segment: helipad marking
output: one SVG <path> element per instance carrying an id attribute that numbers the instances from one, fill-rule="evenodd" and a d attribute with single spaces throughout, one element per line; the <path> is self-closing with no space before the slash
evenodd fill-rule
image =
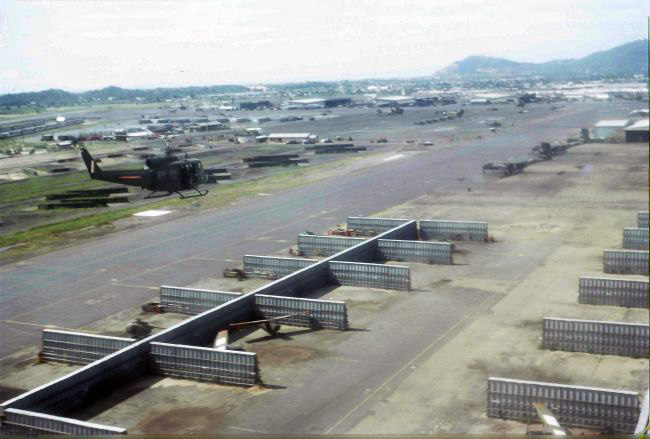
<path id="1" fill-rule="evenodd" d="M 140 212 L 134 214 L 134 216 L 149 217 L 155 217 L 165 215 L 171 213 L 171 211 L 161 210 L 150 210 L 146 211 Z"/>
<path id="2" fill-rule="evenodd" d="M 391 156 L 387 158 L 386 158 L 383 160 L 384 162 L 398 159 L 404 156 L 402 155 L 404 154 L 399 154 Z"/>

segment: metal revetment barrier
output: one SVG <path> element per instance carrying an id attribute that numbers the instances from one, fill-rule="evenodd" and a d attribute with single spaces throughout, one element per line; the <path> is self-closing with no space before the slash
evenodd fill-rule
<path id="1" fill-rule="evenodd" d="M 359 217 L 347 217 L 347 229 L 352 230 L 361 235 L 372 236 L 385 232 L 412 220 L 407 219 L 379 218 Z"/>
<path id="2" fill-rule="evenodd" d="M 226 351 L 198 347 L 152 342 L 151 346 L 150 357 L 151 368 L 156 372 L 168 376 L 220 383 L 248 386 L 252 386 L 261 383 L 256 353 L 224 350 Z"/>
<path id="3" fill-rule="evenodd" d="M 637 214 L 637 224 L 638 228 L 648 228 L 648 211 L 639 211 Z"/>
<path id="4" fill-rule="evenodd" d="M 364 238 L 343 237 L 333 236 L 327 236 L 307 235 L 301 234 L 298 238 L 298 246 L 302 255 L 309 256 L 330 256 L 354 246 L 365 240 Z"/>
<path id="5" fill-rule="evenodd" d="M 646 430 L 650 429 L 650 387 L 645 390 L 641 406 L 641 409 L 637 425 L 633 434 L 638 437 Z"/>
<path id="6" fill-rule="evenodd" d="M 604 305 L 643 308 L 648 308 L 648 281 L 619 279 L 581 277 L 579 280 L 579 295 L 578 302 L 582 304 Z"/>
<path id="7" fill-rule="evenodd" d="M 4 411 L 4 416 L 2 420 L 2 425 L 3 435 L 33 436 L 47 434 L 62 434 L 79 436 L 100 435 L 107 435 L 126 434 L 127 430 L 123 428 L 98 424 L 58 416 L 17 409 L 9 408 Z"/>
<path id="8" fill-rule="evenodd" d="M 316 327 L 343 330 L 349 329 L 347 310 L 345 302 L 274 296 L 257 294 L 255 297 L 255 310 L 265 318 L 270 318 L 299 313 L 303 311 L 309 311 L 309 315 L 299 315 L 280 320 L 280 323 L 296 326 L 307 327 Z"/>
<path id="9" fill-rule="evenodd" d="M 175 312 L 183 314 L 195 315 L 223 304 L 242 295 L 242 293 L 229 292 L 187 288 L 168 286 L 160 286 L 160 305 L 170 312 Z"/>
<path id="10" fill-rule="evenodd" d="M 648 228 L 625 228 L 623 231 L 623 248 L 626 249 L 644 250 L 648 250 Z"/>
<path id="11" fill-rule="evenodd" d="M 648 251 L 632 250 L 604 250 L 604 273 L 631 274 L 648 275 Z"/>
<path id="12" fill-rule="evenodd" d="M 182 344 L 206 345 L 212 341 L 219 330 L 227 328 L 232 323 L 250 320 L 254 317 L 254 295 L 259 294 L 293 296 L 300 296 L 328 284 L 328 265 L 331 260 L 366 257 L 376 249 L 377 239 L 410 239 L 417 231 L 414 220 L 390 231 L 360 243 L 346 250 L 248 293 L 240 295 L 227 302 L 191 317 L 173 326 L 134 343 L 121 350 L 80 368 L 69 374 L 17 396 L 0 404 L 1 411 L 11 408 L 58 414 L 62 414 L 84 405 L 147 373 L 149 369 L 149 354 L 152 343 L 156 342 Z"/>
<path id="13" fill-rule="evenodd" d="M 384 260 L 418 262 L 430 264 L 452 264 L 452 244 L 443 242 L 409 241 L 380 239 L 378 242 L 378 258 Z"/>
<path id="14" fill-rule="evenodd" d="M 2 403 L 0 407 L 4 410 L 11 408 L 43 412 L 55 415 L 62 415 L 97 398 L 98 395 L 111 391 L 116 387 L 141 376 L 148 372 L 146 355 L 148 348 L 145 339 L 134 343 L 121 350 L 80 368 L 62 377 L 24 393 Z"/>
<path id="15" fill-rule="evenodd" d="M 53 361 L 84 365 L 91 363 L 104 357 L 109 354 L 116 352 L 133 343 L 134 339 L 98 335 L 66 331 L 45 329 L 42 333 L 42 343 L 41 358 L 48 361 Z"/>
<path id="16" fill-rule="evenodd" d="M 329 265 L 330 273 L 330 280 L 335 284 L 366 287 L 394 289 L 410 291 L 410 272 L 409 267 L 388 265 L 351 262 L 330 261 Z"/>
<path id="17" fill-rule="evenodd" d="M 462 241 L 464 240 L 484 241 L 488 236 L 488 223 L 484 222 L 471 222 L 455 221 L 433 220 L 419 220 L 420 235 L 423 240 L 445 239 Z"/>
<path id="18" fill-rule="evenodd" d="M 378 250 L 378 243 L 380 239 L 397 240 L 414 240 L 418 239 L 417 221 L 412 220 L 386 232 L 382 233 L 338 254 L 331 257 L 330 260 L 334 261 L 351 262 L 365 262 L 370 263 L 377 260 Z"/>
<path id="19" fill-rule="evenodd" d="M 318 261 L 313 259 L 304 259 L 260 256 L 254 255 L 246 255 L 243 257 L 244 267 L 244 271 L 248 277 L 257 277 L 275 279 L 282 277 L 313 264 Z"/>
<path id="20" fill-rule="evenodd" d="M 525 421 L 539 420 L 537 413 L 532 403 L 542 402 L 555 416 L 561 425 L 566 426 L 597 428 L 603 429 L 610 428 L 616 433 L 634 433 L 640 412 L 640 403 L 637 393 L 633 392 L 538 382 L 489 377 L 487 389 L 487 417 Z"/>
<path id="21" fill-rule="evenodd" d="M 544 318 L 543 327 L 543 348 L 577 352 L 585 352 L 599 354 L 606 354 L 636 357 L 648 357 L 648 325 L 619 322 L 613 322 L 554 318 Z"/>

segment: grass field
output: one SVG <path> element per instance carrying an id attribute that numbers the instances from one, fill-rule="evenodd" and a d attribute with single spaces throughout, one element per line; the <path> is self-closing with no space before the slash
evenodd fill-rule
<path id="1" fill-rule="evenodd" d="M 135 207 L 119 208 L 111 208 L 107 211 L 97 212 L 93 209 L 84 209 L 90 214 L 75 218 L 37 226 L 27 230 L 0 236 L 0 248 L 4 249 L 0 254 L 0 264 L 5 264 L 90 237 L 114 231 L 111 223 L 130 216 L 145 209 L 170 208 L 177 210 L 189 210 L 197 208 L 213 208 L 225 205 L 231 202 L 265 192 L 279 190 L 297 186 L 307 182 L 326 178 L 328 171 L 344 165 L 342 159 L 327 163 L 306 167 L 296 167 L 285 169 L 257 179 L 220 185 L 212 188 L 207 196 L 201 198 L 179 199 L 172 196 Z M 15 201 L 58 191 L 85 188 L 96 188 L 110 183 L 89 180 L 85 174 L 81 172 L 57 178 L 42 177 L 0 185 L 0 199 L 6 196 Z M 345 160 L 345 163 L 361 159 L 361 156 Z"/>

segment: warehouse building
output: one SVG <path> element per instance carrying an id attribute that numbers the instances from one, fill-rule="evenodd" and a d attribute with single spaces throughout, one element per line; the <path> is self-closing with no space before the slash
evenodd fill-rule
<path id="1" fill-rule="evenodd" d="M 239 106 L 241 110 L 255 110 L 272 108 L 273 106 L 271 102 L 267 100 L 261 100 L 263 101 L 249 102 L 243 102 L 239 103 Z"/>
<path id="2" fill-rule="evenodd" d="M 352 103 L 352 99 L 350 98 L 328 98 L 327 100 L 326 98 L 324 104 L 326 108 L 331 108 L 340 106 L 344 106 L 351 105 Z"/>
<path id="3" fill-rule="evenodd" d="M 225 129 L 228 127 L 224 124 L 219 122 L 214 121 L 205 122 L 199 123 L 190 127 L 191 132 L 201 132 L 219 130 Z"/>
<path id="4" fill-rule="evenodd" d="M 400 96 L 388 96 L 376 97 L 375 101 L 377 106 L 389 106 L 393 105 L 406 106 L 415 105 L 415 99 L 411 96 L 404 96 L 398 95 Z"/>
<path id="5" fill-rule="evenodd" d="M 624 120 L 601 120 L 594 125 L 593 136 L 596 139 L 600 139 L 617 140 L 621 141 L 625 139 L 625 127 L 631 123 L 626 119 Z"/>
<path id="6" fill-rule="evenodd" d="M 625 128 L 625 142 L 649 142 L 649 125 L 650 119 L 642 119 L 629 126 Z"/>
<path id="7" fill-rule="evenodd" d="M 286 109 L 320 109 L 325 108 L 325 99 L 321 98 L 307 98 L 305 99 L 299 99 L 291 100 L 286 104 Z"/>

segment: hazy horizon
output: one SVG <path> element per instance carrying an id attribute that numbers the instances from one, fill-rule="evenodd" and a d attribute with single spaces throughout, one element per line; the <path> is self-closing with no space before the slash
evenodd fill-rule
<path id="1" fill-rule="evenodd" d="M 328 1 L 307 4 L 296 0 L 276 0 L 271 4 L 257 0 L 243 0 L 233 3 L 159 1 L 135 2 L 125 0 L 93 2 L 66 1 L 48 2 L 7 0 L 0 9 L 0 94 L 42 90 L 56 88 L 76 92 L 115 86 L 126 88 L 143 88 L 320 81 L 429 76 L 443 67 L 472 55 L 492 56 L 523 62 L 545 62 L 558 59 L 578 58 L 647 37 L 647 2 L 638 0 L 624 1 L 549 0 L 542 3 L 507 1 L 486 3 L 479 0 L 461 0 L 453 3 L 436 1 L 423 3 L 358 0 L 350 4 Z"/>

